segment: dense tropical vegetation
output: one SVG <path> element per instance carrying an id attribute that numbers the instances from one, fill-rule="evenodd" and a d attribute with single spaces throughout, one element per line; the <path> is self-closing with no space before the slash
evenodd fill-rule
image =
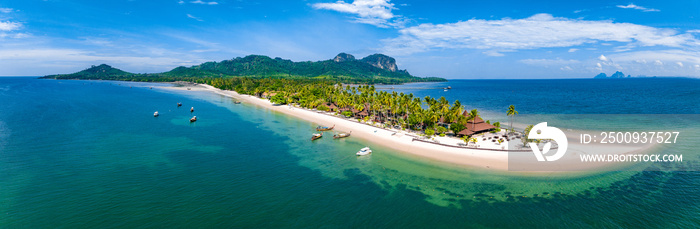
<path id="1" fill-rule="evenodd" d="M 205 83 L 224 90 L 233 90 L 239 93 L 269 98 L 271 102 L 278 104 L 293 104 L 304 108 L 335 112 L 350 117 L 354 117 L 364 121 L 369 121 L 382 124 L 388 127 L 426 131 L 424 132 L 429 135 L 437 134 L 458 133 L 468 127 L 468 121 L 478 116 L 478 109 L 472 109 L 468 116 L 464 116 L 464 106 L 457 100 L 451 103 L 443 97 L 437 99 L 429 96 L 422 98 L 409 94 L 381 91 L 377 91 L 373 85 L 365 85 L 353 86 L 340 84 L 334 81 L 326 80 L 292 79 L 280 79 L 268 78 L 262 79 L 248 78 L 208 79 Z M 493 124 L 500 128 L 500 123 Z"/>

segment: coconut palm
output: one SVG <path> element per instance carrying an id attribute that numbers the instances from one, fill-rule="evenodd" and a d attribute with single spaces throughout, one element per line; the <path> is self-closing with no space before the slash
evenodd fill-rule
<path id="1" fill-rule="evenodd" d="M 514 117 L 518 114 L 518 111 L 516 111 L 514 105 L 510 105 L 507 112 L 507 116 L 509 116 L 510 120 L 510 127 L 512 133 L 513 127 L 513 121 Z"/>
<path id="2" fill-rule="evenodd" d="M 478 117 L 479 113 L 477 109 L 472 109 L 469 113 L 469 120 L 472 120 L 473 121 L 473 125 L 472 130 L 475 129 L 475 123 L 476 123 L 475 119 Z"/>

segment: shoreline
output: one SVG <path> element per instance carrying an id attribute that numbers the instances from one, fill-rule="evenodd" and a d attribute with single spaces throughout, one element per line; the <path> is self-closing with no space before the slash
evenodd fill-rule
<path id="1" fill-rule="evenodd" d="M 225 91 L 206 84 L 198 84 L 181 87 L 164 87 L 164 89 L 181 90 L 186 90 L 188 86 L 191 91 L 206 91 L 235 99 L 299 118 L 323 126 L 331 126 L 335 125 L 335 130 L 346 132 L 352 131 L 352 137 L 363 139 L 392 149 L 445 163 L 470 166 L 475 168 L 492 169 L 504 171 L 508 170 L 508 151 L 496 151 L 479 149 L 457 148 L 419 141 L 413 141 L 414 137 L 404 134 L 394 134 L 397 132 L 342 118 L 320 113 L 302 108 L 286 105 L 274 105 L 268 100 L 249 95 L 241 95 L 234 91 Z"/>
<path id="2" fill-rule="evenodd" d="M 585 163 L 579 170 L 555 171 L 509 171 L 508 162 L 509 150 L 481 149 L 462 147 L 429 142 L 422 139 L 416 139 L 407 132 L 382 128 L 321 112 L 288 105 L 273 105 L 269 100 L 249 95 L 243 95 L 234 91 L 222 90 L 206 84 L 196 84 L 188 83 L 184 85 L 171 82 L 174 86 L 158 88 L 172 90 L 206 91 L 272 110 L 323 126 L 335 126 L 335 130 L 345 132 L 352 132 L 352 137 L 360 138 L 385 147 L 415 156 L 453 165 L 462 166 L 489 171 L 509 172 L 514 174 L 547 175 L 557 174 L 592 173 L 607 172 L 606 168 L 618 168 L 625 165 L 615 163 Z M 638 148 L 624 148 L 624 154 L 649 150 L 653 145 L 644 147 Z M 585 169 L 594 169 L 599 167 L 603 170 L 595 170 L 585 171 Z"/>

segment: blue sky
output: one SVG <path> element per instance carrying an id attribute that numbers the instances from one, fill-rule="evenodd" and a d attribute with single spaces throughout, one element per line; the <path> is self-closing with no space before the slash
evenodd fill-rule
<path id="1" fill-rule="evenodd" d="M 434 76 L 454 79 L 553 78 L 589 78 L 601 72 L 609 74 L 619 71 L 632 75 L 685 76 L 700 77 L 700 1 L 426 1 L 369 0 L 249 1 L 227 0 L 121 0 L 99 1 L 27 0 L 5 0 L 0 3 L 0 76 L 35 76 L 79 71 L 95 64 L 106 63 L 124 70 L 138 73 L 167 71 L 177 66 L 191 66 L 207 61 L 218 61 L 251 54 L 259 54 L 299 61 L 332 59 L 337 53 L 348 52 L 359 58 L 375 53 L 383 53 L 396 58 L 399 67 L 419 76 Z"/>

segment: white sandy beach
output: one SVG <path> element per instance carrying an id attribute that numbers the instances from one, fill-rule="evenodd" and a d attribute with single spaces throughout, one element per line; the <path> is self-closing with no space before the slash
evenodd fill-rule
<path id="1" fill-rule="evenodd" d="M 508 170 L 508 151 L 478 149 L 463 147 L 453 147 L 418 141 L 414 141 L 414 137 L 400 131 L 383 129 L 341 117 L 329 115 L 325 113 L 286 105 L 272 105 L 270 101 L 249 95 L 242 95 L 232 91 L 221 90 L 205 84 L 199 84 L 194 86 L 180 87 L 163 87 L 163 89 L 178 90 L 207 91 L 240 100 L 245 103 L 249 103 L 315 123 L 324 126 L 335 126 L 335 130 L 345 132 L 352 132 L 352 138 L 359 138 L 400 151 L 442 162 L 484 169 L 501 170 Z M 651 147 L 649 145 L 633 147 L 628 146 L 622 147 L 608 147 L 609 152 L 620 153 L 639 153 Z M 570 142 L 569 149 L 578 154 L 585 154 L 589 150 L 593 150 L 590 146 Z M 611 166 L 611 163 L 577 163 L 580 168 L 568 168 L 564 170 L 590 169 L 602 166 Z M 448 138 L 441 138 L 441 141 L 449 141 Z"/>

